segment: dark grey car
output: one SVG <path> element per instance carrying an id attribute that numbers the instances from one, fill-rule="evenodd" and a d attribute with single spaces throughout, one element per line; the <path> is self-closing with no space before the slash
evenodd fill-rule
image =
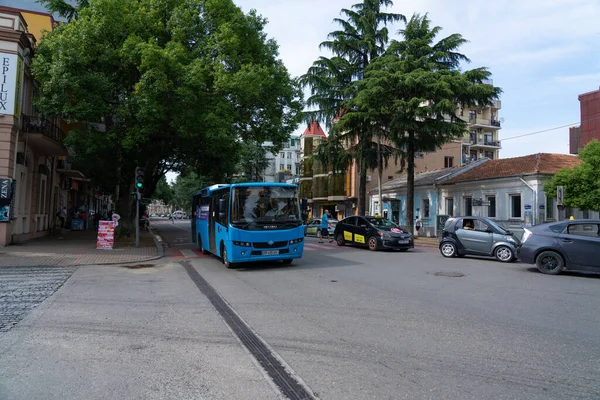
<path id="1" fill-rule="evenodd" d="M 570 269 L 594 271 L 600 271 L 600 220 L 568 220 L 539 225 L 526 229 L 517 252 L 519 258 L 523 263 L 535 264 L 538 270 L 546 274 L 558 274 L 564 269 Z"/>
<path id="2" fill-rule="evenodd" d="M 502 262 L 510 262 L 514 260 L 517 247 L 519 242 L 510 231 L 504 229 L 491 219 L 483 217 L 467 216 L 463 217 L 453 217 L 448 219 L 443 229 L 442 236 L 440 240 L 439 248 L 441 253 L 444 257 L 451 257 L 469 255 L 494 256 L 498 260 Z"/>

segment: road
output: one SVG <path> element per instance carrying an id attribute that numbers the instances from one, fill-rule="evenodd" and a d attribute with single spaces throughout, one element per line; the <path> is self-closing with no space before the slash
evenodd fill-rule
<path id="1" fill-rule="evenodd" d="M 53 398 L 168 398 L 257 399 L 277 398 L 272 366 L 265 359 L 278 363 L 282 379 L 320 399 L 600 399 L 600 276 L 571 273 L 554 276 L 541 275 L 532 267 L 518 263 L 504 264 L 481 258 L 443 259 L 434 248 L 417 248 L 406 253 L 378 252 L 319 243 L 307 237 L 304 257 L 288 267 L 278 263 L 243 266 L 236 270 L 226 270 L 218 257 L 201 255 L 190 241 L 189 221 L 151 221 L 167 242 L 166 259 L 153 267 L 139 270 L 80 268 L 59 291 L 4 336 L 0 332 L 0 399 Z M 47 384 L 63 379 L 60 395 L 50 396 Z"/>

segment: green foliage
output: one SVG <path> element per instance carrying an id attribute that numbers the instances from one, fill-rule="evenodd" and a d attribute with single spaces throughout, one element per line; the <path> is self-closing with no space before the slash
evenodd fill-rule
<path id="1" fill-rule="evenodd" d="M 238 170 L 241 174 L 238 181 L 242 182 L 247 181 L 262 181 L 264 172 L 269 165 L 269 161 L 266 156 L 267 156 L 268 149 L 259 142 L 249 141 L 242 144 L 240 159 L 238 166 Z"/>
<path id="2" fill-rule="evenodd" d="M 216 182 L 235 173 L 235 162 L 245 141 L 263 142 L 268 140 L 277 145 L 288 139 L 301 119 L 301 90 L 277 56 L 277 44 L 266 36 L 264 30 L 265 20 L 253 12 L 245 14 L 230 0 L 96 0 L 91 2 L 79 1 L 70 22 L 59 26 L 40 41 L 33 63 L 33 71 L 40 84 L 41 97 L 37 107 L 46 114 L 65 117 L 71 122 L 79 122 L 84 127 L 73 132 L 69 141 L 80 160 L 89 160 L 86 173 L 94 180 L 107 181 L 106 175 L 112 176 L 112 185 L 121 184 L 124 194 L 132 179 L 133 169 L 138 165 L 146 168 L 145 196 L 151 196 L 166 170 L 191 170 Z M 58 12 L 69 13 L 68 7 L 61 11 L 62 1 L 50 0 L 42 2 Z M 106 129 L 94 132 L 89 122 L 103 122 Z"/>
<path id="3" fill-rule="evenodd" d="M 551 179 L 544 184 L 544 190 L 547 196 L 555 199 L 557 191 L 557 186 L 564 186 L 564 205 L 567 207 L 578 208 L 582 210 L 596 211 L 600 212 L 600 176 L 597 171 L 600 171 L 600 143 L 596 140 L 592 140 L 579 152 L 580 164 L 573 168 L 566 168 L 561 170 Z"/>
<path id="4" fill-rule="evenodd" d="M 335 56 L 331 58 L 320 57 L 301 79 L 302 85 L 310 87 L 312 92 L 306 104 L 316 109 L 307 114 L 308 118 L 323 120 L 329 128 L 333 121 L 349 111 L 349 104 L 357 94 L 357 82 L 362 79 L 369 64 L 385 51 L 389 36 L 387 25 L 396 22 L 406 20 L 403 15 L 383 12 L 383 8 L 392 6 L 392 0 L 363 0 L 363 2 L 355 4 L 349 9 L 342 9 L 341 13 L 344 17 L 333 20 L 341 26 L 340 30 L 333 31 L 328 36 L 329 40 L 323 42 L 320 46 L 329 49 Z M 381 132 L 375 130 L 369 118 L 360 121 L 354 119 L 345 123 L 338 131 L 344 133 L 330 139 L 336 143 L 327 146 L 335 148 L 342 146 L 342 142 L 351 143 L 351 149 L 343 154 L 336 152 L 333 156 L 328 148 L 316 156 L 340 168 L 348 157 L 354 158 L 360 167 L 359 214 L 364 214 L 366 207 L 366 183 L 367 169 L 378 166 L 377 154 L 373 165 L 372 150 L 373 137 Z"/>
<path id="5" fill-rule="evenodd" d="M 89 6 L 89 0 L 77 0 L 68 2 L 64 0 L 37 0 L 37 2 L 41 4 L 52 14 L 58 14 L 59 16 L 70 20 L 77 17 L 80 10 L 85 7 Z M 71 4 L 75 2 L 75 5 Z"/>
<path id="6" fill-rule="evenodd" d="M 163 202 L 163 204 L 168 205 L 172 203 L 174 196 L 173 189 L 169 185 L 167 181 L 165 176 L 162 176 L 158 182 L 154 194 L 153 198 L 159 200 Z"/>
<path id="7" fill-rule="evenodd" d="M 178 209 L 180 209 L 189 213 L 190 205 L 194 194 L 203 188 L 209 185 L 205 179 L 205 178 L 199 176 L 194 172 L 188 172 L 179 175 L 172 186 L 173 196 L 171 203 Z"/>

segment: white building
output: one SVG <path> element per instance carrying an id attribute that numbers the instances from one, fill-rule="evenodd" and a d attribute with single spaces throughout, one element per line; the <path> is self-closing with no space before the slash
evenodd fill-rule
<path id="1" fill-rule="evenodd" d="M 292 136 L 289 141 L 285 143 L 281 151 L 277 154 L 271 153 L 266 154 L 269 161 L 269 166 L 264 170 L 263 178 L 265 182 L 285 182 L 286 180 L 296 178 L 300 176 L 301 148 L 300 138 L 297 136 Z M 272 142 L 265 142 L 264 146 L 271 146 Z"/>

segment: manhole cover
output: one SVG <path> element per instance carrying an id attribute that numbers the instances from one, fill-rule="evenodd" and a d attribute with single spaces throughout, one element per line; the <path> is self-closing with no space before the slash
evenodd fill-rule
<path id="1" fill-rule="evenodd" d="M 439 271 L 441 272 L 437 272 L 433 275 L 437 276 L 452 277 L 463 277 L 466 275 L 464 274 L 459 272 L 451 271 Z"/>
<path id="2" fill-rule="evenodd" d="M 134 269 L 149 268 L 154 267 L 154 265 L 152 264 L 140 264 L 136 265 L 127 265 L 123 267 L 130 269 Z"/>

